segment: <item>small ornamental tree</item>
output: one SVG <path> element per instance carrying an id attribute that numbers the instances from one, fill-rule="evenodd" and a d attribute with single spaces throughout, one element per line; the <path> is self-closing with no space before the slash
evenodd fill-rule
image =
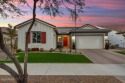
<path id="1" fill-rule="evenodd" d="M 16 30 L 11 26 L 13 25 L 9 24 L 8 25 L 9 28 L 7 28 L 8 34 L 8 36 L 10 40 L 10 45 L 11 53 L 13 53 L 14 47 L 14 42 L 13 41 L 16 36 Z"/>
<path id="2" fill-rule="evenodd" d="M 19 71 L 17 72 L 16 72 L 11 68 L 5 64 L 4 63 L 0 63 L 0 68 L 4 69 L 5 70 L 13 76 L 17 82 L 18 83 L 27 83 L 28 81 L 27 65 L 28 59 L 28 39 L 27 41 L 30 32 L 35 22 L 36 14 L 36 8 L 40 8 L 42 12 L 47 14 L 51 16 L 52 17 L 54 17 L 58 15 L 63 15 L 63 13 L 60 9 L 61 7 L 65 7 L 69 12 L 72 19 L 72 20 L 77 21 L 75 20 L 79 17 L 79 13 L 83 13 L 83 6 L 85 5 L 84 0 L 32 0 L 33 2 L 33 7 L 29 7 L 32 9 L 33 9 L 32 14 L 32 21 L 30 26 L 27 32 L 28 32 L 26 36 L 25 49 L 24 65 L 24 69 L 23 70 L 19 62 L 15 56 L 13 55 L 12 54 L 5 46 L 3 40 L 3 35 L 1 29 L 0 30 L 0 47 L 3 52 L 12 60 L 15 65 L 17 70 Z M 13 1 L 17 1 L 20 5 L 20 3 L 27 4 L 27 0 L 0 0 L 0 13 L 2 17 L 6 17 L 9 15 L 6 12 L 6 11 L 13 12 L 19 16 L 19 15 L 23 15 L 24 11 L 22 11 L 13 4 Z M 78 8 L 75 8 L 75 9 L 70 6 L 74 6 Z M 39 5 L 36 4 L 39 3 Z"/>

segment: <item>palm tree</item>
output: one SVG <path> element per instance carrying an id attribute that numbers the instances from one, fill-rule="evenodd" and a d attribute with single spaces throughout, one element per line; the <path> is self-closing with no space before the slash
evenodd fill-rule
<path id="1" fill-rule="evenodd" d="M 12 52 L 13 48 L 13 41 L 16 36 L 16 30 L 12 28 L 14 27 L 10 24 L 8 24 L 9 29 L 8 27 L 7 30 L 9 35 L 8 36 L 10 39 L 10 45 L 11 53 L 14 53 Z"/>

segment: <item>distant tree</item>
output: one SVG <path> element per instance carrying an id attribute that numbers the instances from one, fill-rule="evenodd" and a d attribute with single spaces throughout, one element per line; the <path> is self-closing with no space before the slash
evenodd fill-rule
<path id="1" fill-rule="evenodd" d="M 7 17 L 12 17 L 12 18 L 20 16 L 25 14 L 26 12 L 21 10 L 20 8 L 15 5 L 27 4 L 26 3 L 26 1 L 24 0 L 0 0 L 0 17 L 6 18 Z"/>
<path id="2" fill-rule="evenodd" d="M 0 64 L 0 68 L 2 68 L 8 72 L 16 79 L 17 83 L 27 83 L 28 77 L 27 69 L 28 55 L 28 39 L 27 41 L 30 32 L 34 24 L 36 19 L 35 20 L 36 16 L 36 8 L 39 7 L 43 13 L 45 13 L 51 16 L 52 17 L 54 17 L 58 15 L 63 15 L 62 11 L 60 11 L 60 7 L 65 7 L 70 13 L 72 20 L 76 19 L 76 16 L 78 19 L 78 14 L 79 13 L 83 13 L 83 9 L 82 11 L 84 4 L 85 6 L 84 0 L 33 0 L 33 7 L 30 7 L 33 9 L 32 14 L 33 14 L 32 17 L 32 21 L 30 26 L 28 30 L 28 32 L 26 36 L 25 49 L 24 65 L 24 73 L 22 68 L 19 63 L 19 62 L 16 57 L 11 54 L 5 46 L 3 40 L 3 35 L 0 28 L 0 47 L 3 51 L 4 52 L 5 52 L 14 63 L 18 71 L 18 73 L 17 73 L 12 69 L 3 63 Z M 10 4 L 10 8 L 6 8 L 7 11 L 12 12 L 7 9 L 12 9 L 16 11 L 13 11 L 20 15 L 22 15 L 22 11 L 12 4 L 12 3 L 10 2 L 14 0 L 7 0 L 3 1 L 5 0 L 1 1 L 0 2 L 3 8 L 0 9 L 0 13 L 2 9 L 2 14 L 0 15 L 4 16 L 2 17 L 7 16 L 7 15 L 3 9 L 5 7 L 7 7 L 3 5 Z M 27 4 L 27 0 L 16 0 L 25 4 Z M 78 7 L 77 9 L 78 13 L 77 12 L 76 11 L 75 9 L 71 7 L 72 5 Z M 37 3 L 39 2 L 39 4 L 37 7 Z"/>
<path id="3" fill-rule="evenodd" d="M 15 38 L 17 35 L 16 34 L 16 30 L 11 26 L 13 25 L 9 24 L 8 25 L 9 28 L 7 28 L 8 34 L 9 39 L 10 37 L 10 45 L 11 53 L 13 53 L 14 47 L 14 42 L 13 42 Z"/>

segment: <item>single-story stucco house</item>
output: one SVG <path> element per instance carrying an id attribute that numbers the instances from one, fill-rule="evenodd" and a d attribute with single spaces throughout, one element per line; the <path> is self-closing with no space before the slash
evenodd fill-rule
<path id="1" fill-rule="evenodd" d="M 110 30 L 111 30 L 108 34 L 108 39 L 110 44 L 113 45 L 123 48 L 125 48 L 125 36 L 123 36 L 123 33 L 125 35 L 124 32 L 125 34 L 125 25 L 114 25 L 110 26 L 112 25 L 108 26 L 109 25 L 105 26 L 101 26 L 101 27 L 106 28 Z"/>
<path id="2" fill-rule="evenodd" d="M 36 18 L 36 21 L 30 33 L 30 35 L 28 39 L 28 45 L 31 50 L 38 48 L 38 49 L 43 48 L 45 50 L 56 49 L 58 47 L 69 48 L 73 48 L 73 45 L 76 44 L 76 49 L 101 49 L 105 48 L 105 36 L 107 36 L 110 30 L 106 29 L 101 29 L 95 26 L 88 24 L 84 25 L 80 27 L 57 27 L 51 24 Z M 25 50 L 25 44 L 26 34 L 29 27 L 32 21 L 32 19 L 26 21 L 15 26 L 15 27 L 18 31 L 18 49 Z"/>

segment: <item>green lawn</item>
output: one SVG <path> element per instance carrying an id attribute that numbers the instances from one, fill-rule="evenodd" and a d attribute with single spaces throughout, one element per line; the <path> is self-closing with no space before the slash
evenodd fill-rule
<path id="1" fill-rule="evenodd" d="M 68 54 L 58 53 L 29 53 L 28 62 L 31 63 L 92 63 L 92 61 L 91 61 L 83 55 Z M 25 61 L 24 60 L 24 53 L 19 53 L 14 55 L 17 56 L 18 60 L 21 62 Z"/>
<path id="2" fill-rule="evenodd" d="M 125 55 L 125 51 L 115 51 L 115 52 Z"/>

